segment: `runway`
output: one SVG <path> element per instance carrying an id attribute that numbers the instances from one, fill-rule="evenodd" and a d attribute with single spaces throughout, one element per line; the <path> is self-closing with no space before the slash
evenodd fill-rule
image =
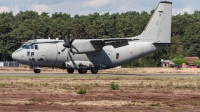
<path id="1" fill-rule="evenodd" d="M 38 74 L 32 73 L 0 73 L 0 77 L 5 76 L 40 76 L 55 77 L 83 77 L 81 78 L 88 77 L 175 77 L 190 78 L 191 76 L 200 78 L 200 74 L 101 74 L 103 73 L 95 74 L 80 74 L 76 73 L 72 74 L 64 73 L 42 73 Z"/>

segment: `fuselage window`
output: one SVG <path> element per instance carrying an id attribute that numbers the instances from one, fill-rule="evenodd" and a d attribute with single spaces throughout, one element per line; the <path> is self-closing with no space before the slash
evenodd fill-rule
<path id="1" fill-rule="evenodd" d="M 35 50 L 38 50 L 39 49 L 37 44 L 36 46 L 35 44 Z"/>
<path id="2" fill-rule="evenodd" d="M 35 56 L 34 55 L 34 52 L 31 52 L 31 57 Z"/>
<path id="3" fill-rule="evenodd" d="M 116 53 L 116 59 L 119 59 L 119 53 Z"/>
<path id="4" fill-rule="evenodd" d="M 27 54 L 28 58 L 30 55 L 30 51 L 28 51 Z"/>

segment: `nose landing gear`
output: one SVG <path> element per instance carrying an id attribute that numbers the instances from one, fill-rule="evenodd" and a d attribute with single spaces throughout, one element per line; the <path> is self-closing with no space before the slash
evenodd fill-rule
<path id="1" fill-rule="evenodd" d="M 34 73 L 38 73 L 38 75 L 41 71 L 41 69 L 34 69 Z"/>
<path id="2" fill-rule="evenodd" d="M 38 66 L 31 66 L 30 68 L 34 69 L 34 73 L 40 74 L 39 73 L 41 72 L 41 68 Z"/>

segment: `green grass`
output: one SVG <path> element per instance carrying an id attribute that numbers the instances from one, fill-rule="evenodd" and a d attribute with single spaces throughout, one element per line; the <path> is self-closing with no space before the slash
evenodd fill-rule
<path id="1" fill-rule="evenodd" d="M 0 83 L 0 87 L 11 86 L 16 86 L 21 84 L 19 80 L 31 80 L 28 82 L 22 82 L 22 84 L 28 87 L 32 87 L 31 86 L 35 87 L 39 86 L 44 87 L 50 87 L 56 89 L 76 90 L 83 88 L 87 90 L 89 90 L 94 87 L 99 87 L 104 86 L 108 87 L 109 86 L 111 90 L 119 90 L 119 84 L 121 84 L 121 87 L 130 87 L 138 89 L 141 88 L 154 88 L 152 89 L 161 88 L 167 88 L 181 90 L 200 90 L 200 79 L 194 77 L 193 79 L 187 78 L 173 78 L 165 77 L 159 78 L 151 77 L 134 77 L 130 78 L 124 77 L 117 77 L 119 76 L 113 77 L 98 77 L 98 79 L 94 76 L 89 78 L 87 77 L 73 77 L 75 76 L 70 77 L 66 77 L 42 76 L 0 76 L 0 77 L 3 82 Z M 62 82 L 70 80 L 72 80 L 76 82 L 77 79 L 79 83 L 75 83 L 74 83 L 73 87 L 67 83 L 59 84 L 59 82 L 54 82 L 54 80 L 61 80 Z M 93 81 L 94 82 L 89 83 L 86 83 L 90 80 Z M 12 84 L 8 81 L 11 80 Z M 97 82 L 95 82 L 93 80 L 97 80 Z M 111 84 L 110 81 L 114 81 Z M 128 82 L 126 86 L 126 83 L 123 82 Z M 41 83 L 42 80 L 46 80 L 42 82 Z M 100 83 L 103 81 L 105 83 Z M 54 85 L 54 84 L 58 84 L 59 85 Z"/>
<path id="2" fill-rule="evenodd" d="M 40 86 L 46 87 L 50 84 L 46 82 L 47 83 L 40 83 Z"/>
<path id="3" fill-rule="evenodd" d="M 0 87 L 5 87 L 5 84 L 4 83 L 0 83 Z"/>
<path id="4" fill-rule="evenodd" d="M 87 90 L 85 89 L 81 89 L 79 90 L 75 93 L 80 94 L 82 95 L 87 93 Z"/>
<path id="5" fill-rule="evenodd" d="M 189 84 L 185 85 L 175 85 L 174 86 L 173 85 L 174 89 L 187 90 L 193 90 L 197 89 L 198 87 L 197 88 L 193 85 Z"/>
<path id="6" fill-rule="evenodd" d="M 113 82 L 110 84 L 110 89 L 113 90 L 119 90 L 119 85 Z"/>
<path id="7" fill-rule="evenodd" d="M 157 103 L 152 103 L 154 104 L 150 104 L 150 106 L 155 107 L 161 107 L 161 105 Z"/>

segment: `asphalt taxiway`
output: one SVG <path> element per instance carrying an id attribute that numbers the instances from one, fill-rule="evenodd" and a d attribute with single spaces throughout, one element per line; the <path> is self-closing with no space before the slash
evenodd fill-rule
<path id="1" fill-rule="evenodd" d="M 200 78 L 200 74 L 104 74 L 100 73 L 96 74 L 89 74 L 91 73 L 85 74 L 80 74 L 76 73 L 72 74 L 64 73 L 42 73 L 38 74 L 32 73 L 0 73 L 0 77 L 3 76 L 40 76 L 55 77 L 99 77 L 97 76 L 104 77 L 175 77 L 190 78 L 192 75 L 192 77 L 196 77 Z"/>

